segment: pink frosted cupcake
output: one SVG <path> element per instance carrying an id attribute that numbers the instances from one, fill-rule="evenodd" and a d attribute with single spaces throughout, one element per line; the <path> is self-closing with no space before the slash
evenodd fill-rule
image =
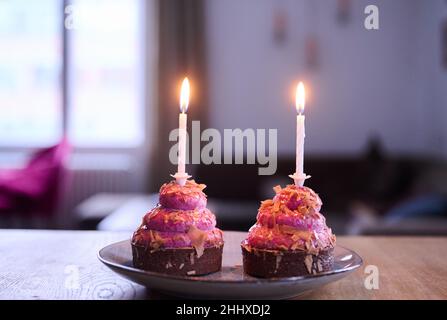
<path id="1" fill-rule="evenodd" d="M 333 251 L 335 244 L 335 237 L 327 226 L 324 216 L 320 212 L 322 204 L 321 200 L 315 192 L 309 188 L 289 185 L 283 189 L 279 186 L 273 188 L 277 195 L 271 200 L 263 201 L 259 209 L 256 224 L 249 230 L 248 237 L 242 243 L 242 247 L 244 270 L 247 274 L 258 277 L 286 277 L 307 275 L 330 270 L 333 264 Z"/>
<path id="2" fill-rule="evenodd" d="M 146 214 L 141 225 L 134 234 L 132 240 L 133 262 L 135 267 L 151 271 L 179 275 L 202 275 L 221 270 L 223 243 L 222 231 L 216 228 L 216 220 L 214 214 L 206 208 L 207 200 L 203 190 L 206 186 L 202 184 L 198 184 L 192 180 L 188 180 L 184 186 L 180 186 L 174 181 L 163 185 L 160 190 L 159 205 Z"/>

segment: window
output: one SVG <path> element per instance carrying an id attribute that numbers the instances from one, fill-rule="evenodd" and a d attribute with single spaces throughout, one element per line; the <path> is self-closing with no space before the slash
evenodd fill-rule
<path id="1" fill-rule="evenodd" d="M 47 145 L 56 142 L 62 134 L 61 100 L 62 40 L 62 14 L 61 10 L 62 5 L 60 0 L 41 0 L 37 1 L 21 0 L 1 0 L 0 5 L 0 145 L 10 147 L 14 146 L 27 147 Z"/>
<path id="2" fill-rule="evenodd" d="M 69 68 L 69 134 L 75 145 L 86 147 L 128 147 L 137 146 L 143 142 L 144 137 L 143 92 L 142 86 L 144 74 L 143 36 L 142 0 L 73 0 L 76 10 L 76 29 L 69 32 L 70 63 Z"/>
<path id="3" fill-rule="evenodd" d="M 71 142 L 77 147 L 108 148 L 137 147 L 143 143 L 144 137 L 144 15 L 144 0 L 71 0 L 71 5 L 75 10 L 75 28 L 63 31 L 66 15 L 64 11 L 62 0 L 1 0 L 0 5 L 0 147 L 36 147 L 49 145 L 58 141 L 63 133 L 63 117 L 67 118 L 67 132 Z M 63 105 L 62 83 L 65 76 L 67 80 L 67 106 Z M 67 44 L 67 60 L 63 58 L 64 36 Z"/>

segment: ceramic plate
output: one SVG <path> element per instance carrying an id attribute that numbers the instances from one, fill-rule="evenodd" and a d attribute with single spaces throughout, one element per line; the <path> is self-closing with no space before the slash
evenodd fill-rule
<path id="1" fill-rule="evenodd" d="M 339 246 L 335 248 L 334 270 L 322 273 L 297 277 L 262 279 L 249 276 L 243 273 L 242 266 L 235 261 L 233 257 L 241 255 L 239 246 L 232 248 L 225 248 L 224 253 L 222 271 L 204 276 L 175 276 L 146 271 L 133 267 L 130 240 L 115 243 L 105 247 L 99 251 L 98 256 L 101 261 L 115 272 L 132 281 L 168 295 L 190 298 L 223 299 L 283 299 L 295 297 L 305 292 L 322 286 L 328 283 L 341 279 L 362 265 L 362 258 L 351 250 Z"/>

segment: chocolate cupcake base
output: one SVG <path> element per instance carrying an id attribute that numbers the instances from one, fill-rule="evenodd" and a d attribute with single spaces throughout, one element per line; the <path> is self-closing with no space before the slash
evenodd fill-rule
<path id="1" fill-rule="evenodd" d="M 219 271 L 221 270 L 222 260 L 223 244 L 216 247 L 205 248 L 202 255 L 199 258 L 194 247 L 188 248 L 156 249 L 148 248 L 132 244 L 133 261 L 133 265 L 137 268 L 149 271 L 173 275 L 186 276 L 190 276 L 203 275 Z"/>
<path id="2" fill-rule="evenodd" d="M 243 263 L 244 272 L 249 275 L 262 278 L 285 277 L 302 276 L 332 270 L 334 258 L 333 255 L 333 248 L 321 251 L 318 255 L 311 254 L 303 251 L 287 251 L 271 250 L 257 249 L 242 245 Z"/>

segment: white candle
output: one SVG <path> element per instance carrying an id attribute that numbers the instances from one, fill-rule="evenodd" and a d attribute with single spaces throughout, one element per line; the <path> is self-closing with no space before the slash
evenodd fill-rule
<path id="1" fill-rule="evenodd" d="M 178 168 L 177 172 L 180 174 L 185 174 L 186 172 L 185 168 L 186 156 L 186 138 L 187 128 L 186 130 L 187 124 L 187 114 L 185 113 L 180 113 L 179 118 L 179 136 L 178 149 L 179 147 L 178 156 Z"/>
<path id="2" fill-rule="evenodd" d="M 301 114 L 297 114 L 296 143 L 296 172 L 299 176 L 304 174 L 304 150 L 305 128 L 305 116 Z"/>
<path id="3" fill-rule="evenodd" d="M 294 180 L 296 186 L 303 186 L 306 179 L 310 177 L 304 173 L 304 150 L 305 128 L 305 117 L 302 113 L 304 112 L 305 102 L 305 93 L 304 86 L 302 82 L 300 82 L 297 87 L 296 92 L 296 106 L 298 114 L 297 116 L 296 139 L 296 170 L 294 174 L 289 176 Z"/>
<path id="4" fill-rule="evenodd" d="M 184 78 L 182 85 L 180 99 L 180 108 L 181 112 L 179 115 L 179 128 L 178 151 L 178 168 L 177 173 L 173 176 L 176 180 L 179 185 L 184 186 L 187 180 L 190 176 L 186 172 L 185 165 L 186 167 L 186 149 L 187 127 L 187 116 L 186 112 L 189 105 L 190 87 L 188 78 Z"/>

